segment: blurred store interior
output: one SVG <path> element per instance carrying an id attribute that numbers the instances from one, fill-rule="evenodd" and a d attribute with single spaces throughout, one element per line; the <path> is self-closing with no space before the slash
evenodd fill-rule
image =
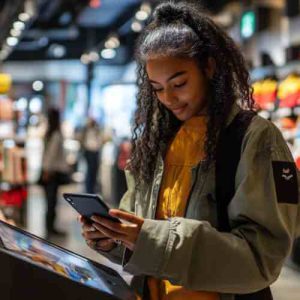
<path id="1" fill-rule="evenodd" d="M 45 136 L 47 129 L 47 110 L 52 107 L 59 108 L 65 149 L 72 173 L 70 182 L 59 187 L 59 192 L 99 192 L 110 206 L 116 207 L 126 189 L 124 166 L 130 152 L 131 124 L 136 104 L 136 81 L 134 55 L 134 47 L 136 39 L 148 20 L 154 7 L 159 1 L 149 0 L 0 0 L 0 206 L 8 217 L 14 219 L 18 225 L 39 236 L 45 237 L 45 193 L 38 183 L 41 172 Z M 260 110 L 259 114 L 275 123 L 282 131 L 300 169 L 300 0 L 221 0 L 215 1 L 199 0 L 215 21 L 227 31 L 241 48 L 249 66 L 255 99 Z M 105 259 L 96 254 L 86 246 L 82 238 L 76 214 L 60 197 L 57 206 L 57 226 L 68 234 L 51 238 L 55 243 L 98 261 L 108 263 Z M 298 300 L 300 296 L 300 242 L 286 263 L 278 281 L 273 286 L 275 300 Z M 89 145 L 97 156 L 98 167 L 92 169 L 84 152 L 85 144 L 82 140 L 83 130 L 90 119 L 96 123 L 100 142 L 96 145 Z M 94 186 L 87 187 L 85 180 L 88 173 L 95 178 Z"/>

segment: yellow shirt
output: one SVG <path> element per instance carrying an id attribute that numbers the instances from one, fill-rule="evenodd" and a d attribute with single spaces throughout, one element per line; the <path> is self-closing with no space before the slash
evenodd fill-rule
<path id="1" fill-rule="evenodd" d="M 172 217 L 184 217 L 187 203 L 191 188 L 191 168 L 204 158 L 204 143 L 206 131 L 206 118 L 203 116 L 197 116 L 190 119 L 183 124 L 170 145 L 164 161 L 164 173 L 161 187 L 156 215 L 156 219 L 166 219 Z M 148 284 L 151 300 L 179 300 L 183 299 L 196 300 L 219 300 L 219 295 L 215 293 L 195 291 L 188 290 L 180 286 L 173 285 L 167 280 L 161 280 L 153 278 L 148 278 Z"/>

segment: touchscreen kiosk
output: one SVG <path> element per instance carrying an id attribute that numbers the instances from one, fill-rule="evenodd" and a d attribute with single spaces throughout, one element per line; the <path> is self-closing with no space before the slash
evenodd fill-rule
<path id="1" fill-rule="evenodd" d="M 8 288 L 9 297 L 8 299 L 20 299 L 21 294 L 31 292 L 30 299 L 41 299 L 42 295 L 38 295 L 38 289 L 47 297 L 52 293 L 54 297 L 58 297 L 58 291 L 63 292 L 64 297 L 60 297 L 55 299 L 124 299 L 135 299 L 134 294 L 117 272 L 105 266 L 96 263 L 83 257 L 57 246 L 15 227 L 0 221 L 0 291 L 5 292 Z M 2 296 L 0 293 L 0 299 L 6 299 Z M 22 291 L 22 287 L 27 290 Z M 11 296 L 16 294 L 15 298 Z"/>

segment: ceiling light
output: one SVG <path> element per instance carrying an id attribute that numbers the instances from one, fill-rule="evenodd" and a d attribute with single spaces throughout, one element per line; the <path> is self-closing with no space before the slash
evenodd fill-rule
<path id="1" fill-rule="evenodd" d="M 30 116 L 29 121 L 30 125 L 33 126 L 37 126 L 39 122 L 39 118 L 38 116 L 33 114 L 34 115 Z M 37 109 L 39 109 L 40 108 L 33 107 L 34 109 L 33 111 L 30 107 L 30 109 L 32 113 L 37 113 L 41 111 Z"/>
<path id="2" fill-rule="evenodd" d="M 141 21 L 145 21 L 149 16 L 149 14 L 145 11 L 140 10 L 140 11 L 137 12 L 135 16 L 137 20 Z"/>
<path id="3" fill-rule="evenodd" d="M 30 100 L 29 105 L 29 110 L 33 113 L 37 113 L 41 111 L 42 109 L 42 99 L 38 97 L 34 97 Z"/>
<path id="4" fill-rule="evenodd" d="M 38 80 L 39 81 L 34 81 L 32 85 L 33 90 L 38 92 L 43 90 L 44 86 L 44 83 L 43 82 Z"/>
<path id="5" fill-rule="evenodd" d="M 82 54 L 81 59 L 80 59 L 83 64 L 89 64 L 90 62 L 89 55 L 87 54 Z"/>
<path id="6" fill-rule="evenodd" d="M 17 30 L 13 28 L 13 29 L 10 30 L 10 35 L 14 37 L 19 37 L 21 35 L 21 31 L 19 30 Z"/>
<path id="7" fill-rule="evenodd" d="M 21 30 L 20 31 L 25 29 L 25 25 L 24 22 L 18 21 L 17 21 L 13 23 L 13 28 L 17 30 Z"/>
<path id="8" fill-rule="evenodd" d="M 119 48 L 118 47 L 120 46 L 120 42 L 118 37 L 114 36 L 111 36 L 105 43 L 105 47 L 109 49 Z"/>
<path id="9" fill-rule="evenodd" d="M 134 21 L 131 26 L 132 30 L 135 32 L 141 32 L 143 27 L 142 28 L 142 24 L 140 22 L 136 21 Z"/>
<path id="10" fill-rule="evenodd" d="M 141 11 L 142 11 L 146 12 L 149 16 L 151 14 L 152 10 L 151 5 L 148 3 L 143 3 L 141 6 Z"/>
<path id="11" fill-rule="evenodd" d="M 101 52 L 101 56 L 105 59 L 112 59 L 116 57 L 116 50 L 114 49 L 103 49 Z"/>
<path id="12" fill-rule="evenodd" d="M 66 53 L 66 49 L 65 47 L 61 45 L 57 45 L 53 50 L 53 53 L 54 57 L 59 58 L 63 57 L 63 55 L 64 57 Z"/>
<path id="13" fill-rule="evenodd" d="M 17 45 L 19 41 L 18 38 L 14 37 L 8 37 L 6 40 L 7 45 L 11 47 L 13 47 Z"/>
<path id="14" fill-rule="evenodd" d="M 28 102 L 27 98 L 23 97 L 22 97 L 18 99 L 16 103 L 16 106 L 17 110 L 22 111 L 26 110 L 28 103 Z"/>
<path id="15" fill-rule="evenodd" d="M 25 22 L 26 22 L 30 19 L 30 15 L 28 13 L 22 12 L 24 13 L 20 13 L 18 17 L 20 21 Z"/>
<path id="16" fill-rule="evenodd" d="M 91 51 L 88 56 L 89 56 L 89 60 L 93 62 L 97 62 L 100 58 L 98 53 L 95 51 Z"/>
<path id="17" fill-rule="evenodd" d="M 53 57 L 56 58 L 61 58 L 65 56 L 67 51 L 65 46 L 63 45 L 57 44 L 53 44 L 49 47 L 48 51 L 48 55 Z M 47 42 L 48 44 L 48 39 Z"/>

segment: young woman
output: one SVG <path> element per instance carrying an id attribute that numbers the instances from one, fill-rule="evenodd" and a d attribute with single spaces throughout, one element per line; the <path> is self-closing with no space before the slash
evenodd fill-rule
<path id="1" fill-rule="evenodd" d="M 138 81 L 139 90 L 131 159 L 127 167 L 128 190 L 121 201 L 120 210 L 110 210 L 111 215 L 127 221 L 119 224 L 94 216 L 92 226 L 81 219 L 84 237 L 88 245 L 116 262 L 122 263 L 125 270 L 143 279 L 138 286 L 144 299 L 240 299 L 272 299 L 268 287 L 279 275 L 284 260 L 290 251 L 296 223 L 298 196 L 295 164 L 280 132 L 269 122 L 255 115 L 242 140 L 241 154 L 234 179 L 234 194 L 226 210 L 229 218 L 230 232 L 223 232 L 218 230 L 215 176 L 217 145 L 220 132 L 228 127 L 242 110 L 254 111 L 248 73 L 241 53 L 229 37 L 196 7 L 184 2 L 173 1 L 160 4 L 155 10 L 151 21 L 142 34 L 137 47 Z M 235 295 L 252 293 L 263 290 L 246 298 Z"/>

